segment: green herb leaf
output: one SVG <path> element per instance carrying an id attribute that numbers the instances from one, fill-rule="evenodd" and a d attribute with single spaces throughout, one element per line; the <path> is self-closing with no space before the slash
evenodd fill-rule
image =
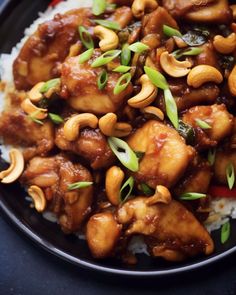
<path id="1" fill-rule="evenodd" d="M 137 42 L 132 44 L 129 46 L 129 49 L 133 52 L 141 54 L 143 52 L 151 48 L 148 48 L 150 47 L 141 42 Z"/>
<path id="2" fill-rule="evenodd" d="M 132 176 L 127 179 L 127 180 L 123 185 L 120 190 L 120 200 L 121 202 L 125 202 L 128 199 L 132 192 L 134 185 L 134 178 Z M 128 188 L 128 192 L 127 190 Z"/>
<path id="3" fill-rule="evenodd" d="M 119 30 L 121 29 L 119 23 L 118 23 L 114 21 L 104 20 L 100 19 L 96 19 L 95 21 L 94 19 L 94 22 L 102 26 L 112 30 Z"/>
<path id="4" fill-rule="evenodd" d="M 94 48 L 94 43 L 92 37 L 88 31 L 84 26 L 79 26 L 78 28 L 80 36 L 80 39 L 84 46 L 88 49 Z"/>
<path id="5" fill-rule="evenodd" d="M 109 145 L 113 152 L 119 160 L 125 167 L 134 172 L 137 172 L 139 169 L 139 162 L 137 157 L 133 150 L 132 150 L 126 142 L 118 138 L 114 137 L 109 137 L 108 140 Z"/>
<path id="6" fill-rule="evenodd" d="M 77 183 L 73 183 L 69 185 L 68 184 L 68 189 L 69 191 L 83 188 L 86 188 L 92 185 L 94 183 L 92 182 L 75 182 Z"/>
<path id="7" fill-rule="evenodd" d="M 131 68 L 132 67 L 126 66 L 119 66 L 113 70 L 115 72 L 124 73 L 128 72 Z"/>
<path id="8" fill-rule="evenodd" d="M 178 131 L 181 136 L 185 138 L 187 144 L 190 145 L 194 145 L 194 144 L 196 140 L 196 136 L 195 131 L 193 127 L 187 124 L 180 120 L 179 121 L 179 127 L 177 131 Z"/>
<path id="9" fill-rule="evenodd" d="M 146 184 L 144 183 L 143 183 L 140 185 L 141 189 L 146 196 L 152 196 L 154 194 L 154 190 Z"/>
<path id="10" fill-rule="evenodd" d="M 163 90 L 165 90 L 169 88 L 169 86 L 167 82 L 165 77 L 159 72 L 158 71 L 146 66 L 144 68 L 145 72 L 153 84 L 157 87 Z"/>
<path id="11" fill-rule="evenodd" d="M 189 193 L 185 193 L 181 195 L 179 199 L 182 200 L 195 200 L 203 198 L 206 198 L 206 194 L 199 193 L 187 192 Z"/>
<path id="12" fill-rule="evenodd" d="M 95 49 L 91 48 L 81 54 L 79 57 L 79 64 L 82 64 L 87 61 L 92 57 L 94 50 Z"/>
<path id="13" fill-rule="evenodd" d="M 231 226 L 229 221 L 227 222 L 222 226 L 221 231 L 221 243 L 223 244 L 227 242 L 230 236 Z"/>
<path id="14" fill-rule="evenodd" d="M 103 66 L 104 65 L 110 62 L 114 59 L 120 55 L 121 51 L 122 50 L 111 50 L 109 51 L 108 51 L 103 54 L 94 61 L 91 66 L 94 68 Z"/>
<path id="15" fill-rule="evenodd" d="M 174 127 L 178 130 L 179 128 L 179 124 L 178 111 L 176 103 L 174 99 L 170 90 L 169 89 L 165 89 L 164 92 L 165 104 L 167 115 Z"/>
<path id="16" fill-rule="evenodd" d="M 200 48 L 192 47 L 187 48 L 189 49 L 183 49 L 185 50 L 180 49 L 173 52 L 172 55 L 177 59 L 183 56 L 193 56 L 198 55 L 204 51 Z"/>
<path id="17" fill-rule="evenodd" d="M 56 79 L 52 79 L 46 82 L 45 83 L 41 88 L 40 91 L 40 93 L 45 93 L 50 89 L 55 87 L 59 85 L 61 80 L 60 78 L 54 78 Z"/>
<path id="18" fill-rule="evenodd" d="M 115 87 L 113 92 L 115 96 L 119 94 L 127 88 L 130 83 L 131 79 L 132 79 L 132 77 L 130 73 L 125 73 L 127 74 L 122 75 L 119 79 Z"/>
<path id="19" fill-rule="evenodd" d="M 121 57 L 121 64 L 125 66 L 128 66 L 130 62 L 131 58 L 131 50 L 129 48 L 129 44 L 124 44 L 122 48 Z"/>
<path id="20" fill-rule="evenodd" d="M 191 31 L 190 31 L 186 34 L 182 36 L 182 39 L 190 46 L 200 46 L 207 42 L 207 37 L 200 32 L 200 31 L 193 30 Z"/>
<path id="21" fill-rule="evenodd" d="M 105 11 L 107 6 L 106 4 L 106 0 L 93 0 L 92 13 L 97 16 L 103 14 Z"/>
<path id="22" fill-rule="evenodd" d="M 213 166 L 215 162 L 216 153 L 216 149 L 214 147 L 212 150 L 211 148 L 208 152 L 208 161 L 211 167 L 212 166 Z"/>
<path id="23" fill-rule="evenodd" d="M 202 129 L 211 129 L 212 127 L 206 122 L 200 119 L 195 119 L 197 126 L 198 126 Z"/>
<path id="24" fill-rule="evenodd" d="M 235 180 L 235 174 L 234 165 L 231 163 L 229 163 L 226 168 L 226 175 L 229 189 L 231 190 L 234 186 Z"/>
<path id="25" fill-rule="evenodd" d="M 179 37 L 183 37 L 182 36 L 181 32 L 169 26 L 165 25 L 163 27 L 163 31 L 166 36 L 171 37 L 175 36 Z"/>
<path id="26" fill-rule="evenodd" d="M 58 125 L 64 122 L 63 118 L 60 116 L 56 114 L 50 113 L 48 115 L 50 119 L 51 119 L 53 123 Z"/>
<path id="27" fill-rule="evenodd" d="M 99 90 L 100 90 L 104 89 L 108 81 L 108 75 L 106 70 L 103 70 L 100 74 L 98 78 L 98 81 L 97 82 Z"/>

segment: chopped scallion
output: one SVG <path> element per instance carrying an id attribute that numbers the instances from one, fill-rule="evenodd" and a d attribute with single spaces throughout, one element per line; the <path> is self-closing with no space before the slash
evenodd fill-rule
<path id="1" fill-rule="evenodd" d="M 187 48 L 189 49 L 181 50 L 182 49 L 174 51 L 172 54 L 177 59 L 183 56 L 193 56 L 198 55 L 204 51 L 200 48 L 192 47 Z"/>
<path id="2" fill-rule="evenodd" d="M 107 7 L 106 0 L 93 0 L 92 13 L 97 16 L 103 14 L 105 11 Z"/>
<path id="3" fill-rule="evenodd" d="M 229 189 L 231 190 L 234 186 L 235 180 L 235 174 L 234 165 L 231 163 L 229 163 L 226 168 L 226 175 Z"/>
<path id="4" fill-rule="evenodd" d="M 206 194 L 199 193 L 187 192 L 189 193 L 185 193 L 181 195 L 179 199 L 182 200 L 195 200 L 203 198 L 206 198 Z"/>
<path id="5" fill-rule="evenodd" d="M 215 162 L 216 153 L 216 149 L 214 148 L 215 149 L 210 149 L 208 152 L 208 161 L 211 166 L 213 166 Z"/>
<path id="6" fill-rule="evenodd" d="M 125 73 L 127 74 L 122 75 L 119 79 L 115 87 L 113 92 L 115 96 L 119 94 L 127 88 L 132 78 L 131 74 L 129 73 Z"/>
<path id="7" fill-rule="evenodd" d="M 130 62 L 131 58 L 131 50 L 129 48 L 129 44 L 124 44 L 122 48 L 121 57 L 121 64 L 125 66 L 128 66 Z"/>
<path id="8" fill-rule="evenodd" d="M 78 31 L 79 29 L 80 39 L 84 46 L 88 49 L 94 48 L 94 43 L 92 37 L 88 31 L 84 26 L 79 26 Z"/>
<path id="9" fill-rule="evenodd" d="M 230 236 L 231 226 L 229 221 L 228 221 L 224 224 L 223 225 L 221 229 L 221 243 L 223 244 L 227 242 Z"/>
<path id="10" fill-rule="evenodd" d="M 82 64 L 90 59 L 93 54 L 94 50 L 95 49 L 91 48 L 81 54 L 79 57 L 79 64 Z"/>
<path id="11" fill-rule="evenodd" d="M 39 120 L 34 117 L 29 115 L 28 117 L 34 122 L 38 124 L 43 125 L 44 123 L 40 120 Z"/>
<path id="12" fill-rule="evenodd" d="M 150 196 L 154 194 L 154 190 L 147 185 L 148 184 L 142 183 L 140 187 L 141 187 L 141 189 L 146 196 Z"/>
<path id="13" fill-rule="evenodd" d="M 206 122 L 200 119 L 195 119 L 197 126 L 198 126 L 202 129 L 211 129 L 211 126 Z"/>
<path id="14" fill-rule="evenodd" d="M 151 48 L 148 48 L 150 47 L 141 42 L 137 42 L 132 44 L 129 46 L 129 49 L 133 52 L 141 54 L 143 52 Z"/>
<path id="15" fill-rule="evenodd" d="M 166 36 L 171 37 L 175 36 L 179 37 L 183 37 L 182 36 L 181 32 L 169 26 L 165 25 L 163 27 L 163 31 Z"/>
<path id="16" fill-rule="evenodd" d="M 176 103 L 170 90 L 165 88 L 164 93 L 165 104 L 167 115 L 174 127 L 178 130 L 179 128 L 179 124 L 178 111 Z"/>
<path id="17" fill-rule="evenodd" d="M 56 114 L 50 113 L 48 115 L 51 120 L 54 124 L 58 124 L 58 125 L 64 122 L 63 118 L 60 116 Z"/>
<path id="18" fill-rule="evenodd" d="M 69 185 L 68 184 L 68 189 L 69 191 L 83 188 L 86 188 L 92 185 L 94 183 L 92 182 L 75 182 L 77 183 L 73 183 Z"/>
<path id="19" fill-rule="evenodd" d="M 128 72 L 131 68 L 132 67 L 126 66 L 119 66 L 113 70 L 115 72 L 124 73 Z"/>
<path id="20" fill-rule="evenodd" d="M 102 66 L 110 62 L 114 59 L 120 55 L 121 51 L 122 50 L 111 50 L 106 52 L 100 56 L 92 63 L 92 67 L 94 68 Z"/>
<path id="21" fill-rule="evenodd" d="M 99 90 L 100 90 L 104 89 L 108 81 L 108 75 L 106 70 L 103 70 L 100 74 L 97 81 L 98 86 Z"/>
<path id="22" fill-rule="evenodd" d="M 120 30 L 120 26 L 119 23 L 118 23 L 114 21 L 104 20 L 100 19 L 96 19 L 95 21 L 94 19 L 94 22 L 102 26 L 112 30 Z"/>
<path id="23" fill-rule="evenodd" d="M 50 89 L 56 87 L 58 84 L 59 86 L 60 80 L 61 82 L 60 78 L 54 78 L 56 79 L 52 79 L 44 83 L 45 84 L 41 87 L 40 92 L 41 93 L 45 93 Z"/>
<path id="24" fill-rule="evenodd" d="M 132 176 L 127 179 L 127 180 L 123 185 L 120 190 L 120 200 L 121 202 L 125 202 L 128 199 L 132 192 L 134 185 L 134 178 Z"/>
<path id="25" fill-rule="evenodd" d="M 145 72 L 148 76 L 152 83 L 157 87 L 163 90 L 169 89 L 169 86 L 167 82 L 165 77 L 159 72 L 158 71 L 146 66 L 144 68 Z"/>

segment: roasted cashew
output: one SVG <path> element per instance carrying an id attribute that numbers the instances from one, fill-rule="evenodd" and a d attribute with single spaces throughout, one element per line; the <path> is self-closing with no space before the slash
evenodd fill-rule
<path id="1" fill-rule="evenodd" d="M 178 61 L 173 55 L 168 53 L 168 51 L 166 51 L 162 53 L 160 57 L 160 63 L 162 68 L 169 76 L 177 78 L 186 76 L 190 71 L 192 69 L 190 69 L 192 65 L 189 61 Z"/>
<path id="2" fill-rule="evenodd" d="M 98 118 L 94 115 L 90 113 L 82 113 L 84 114 L 75 115 L 70 118 L 69 119 L 65 124 L 64 127 L 64 135 L 67 141 L 72 141 L 76 140 L 79 135 L 79 133 L 80 129 L 86 127 L 86 126 L 90 127 L 94 129 L 97 127 L 98 123 Z"/>
<path id="3" fill-rule="evenodd" d="M 0 178 L 2 183 L 8 184 L 13 182 L 17 180 L 21 175 L 24 169 L 24 159 L 23 155 L 21 151 L 17 149 L 13 149 L 9 152 L 10 162 L 11 163 L 8 169 L 1 172 L 0 173 Z"/>
<path id="4" fill-rule="evenodd" d="M 169 189 L 161 185 L 158 185 L 156 188 L 155 193 L 154 195 L 147 199 L 146 204 L 149 205 L 153 205 L 157 203 L 161 203 L 168 204 L 171 202 L 172 198 Z"/>
<path id="5" fill-rule="evenodd" d="M 151 104 L 155 99 L 157 95 L 158 91 L 157 87 L 154 86 L 146 74 L 141 76 L 140 81 L 142 88 L 140 92 L 135 96 L 129 99 L 128 102 L 129 105 L 134 108 L 143 108 Z"/>
<path id="6" fill-rule="evenodd" d="M 230 91 L 233 96 L 236 96 L 236 65 L 235 65 L 229 76 L 228 81 L 228 86 Z"/>
<path id="7" fill-rule="evenodd" d="M 26 113 L 31 116 L 32 116 L 36 119 L 41 120 L 45 119 L 48 115 L 48 110 L 46 109 L 39 108 L 33 104 L 30 100 L 30 99 L 26 98 L 21 104 L 21 107 L 24 111 Z"/>
<path id="8" fill-rule="evenodd" d="M 43 212 L 45 210 L 46 206 L 46 199 L 44 193 L 41 188 L 35 185 L 32 185 L 28 190 L 28 194 L 30 195 L 34 202 L 35 209 L 39 212 Z"/>
<path id="9" fill-rule="evenodd" d="M 117 115 L 113 113 L 108 113 L 99 119 L 99 127 L 102 133 L 107 136 L 120 137 L 124 137 L 128 136 L 131 132 L 132 131 L 132 127 L 130 124 L 124 123 L 117 123 Z"/>
<path id="10" fill-rule="evenodd" d="M 108 200 L 115 206 L 119 205 L 120 201 L 120 191 L 125 175 L 123 171 L 118 167 L 117 166 L 113 166 L 106 172 L 105 187 Z"/>
<path id="11" fill-rule="evenodd" d="M 43 95 L 40 91 L 40 90 L 43 86 L 46 83 L 45 82 L 41 82 L 37 83 L 28 93 L 28 96 L 31 102 L 36 103 L 40 101 L 43 97 Z"/>
<path id="12" fill-rule="evenodd" d="M 82 43 L 76 43 L 72 45 L 71 46 L 69 52 L 68 58 L 69 57 L 74 57 L 80 54 L 80 53 L 82 49 Z"/>
<path id="13" fill-rule="evenodd" d="M 145 12 L 146 11 L 150 12 L 154 10 L 158 7 L 158 3 L 154 0 L 134 0 L 133 4 L 132 5 L 132 11 L 133 15 L 137 18 L 142 18 Z"/>
<path id="14" fill-rule="evenodd" d="M 192 69 L 188 75 L 187 80 L 188 85 L 194 87 L 194 88 L 198 88 L 204 84 L 205 83 L 210 82 L 214 82 L 218 84 L 219 84 L 223 81 L 223 77 L 219 70 L 211 66 L 207 65 L 198 65 Z"/>
<path id="15" fill-rule="evenodd" d="M 214 39 L 213 43 L 214 47 L 219 53 L 224 54 L 229 54 L 233 52 L 236 48 L 236 34 L 234 33 L 232 33 L 227 37 L 226 38 L 220 35 L 215 36 Z"/>
<path id="16" fill-rule="evenodd" d="M 164 113 L 158 108 L 153 106 L 149 106 L 141 110 L 142 113 L 147 114 L 153 115 L 160 119 L 162 122 L 164 119 Z"/>
<path id="17" fill-rule="evenodd" d="M 118 47 L 119 43 L 119 39 L 116 33 L 113 31 L 102 26 L 96 26 L 94 29 L 94 34 L 101 40 L 99 43 L 100 49 L 104 52 L 115 49 Z"/>

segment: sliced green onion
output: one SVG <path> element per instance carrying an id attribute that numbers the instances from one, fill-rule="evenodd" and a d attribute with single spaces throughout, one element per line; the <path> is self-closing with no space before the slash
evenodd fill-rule
<path id="1" fill-rule="evenodd" d="M 133 150 L 132 150 L 126 142 L 118 138 L 114 137 L 109 137 L 108 140 L 109 145 L 111 149 L 116 156 L 123 165 L 130 170 L 134 172 L 137 172 L 139 169 L 139 162 L 137 157 Z"/>
<path id="2" fill-rule="evenodd" d="M 146 66 L 144 68 L 145 72 L 148 76 L 152 83 L 157 87 L 163 90 L 169 89 L 169 86 L 167 82 L 165 77 L 159 72 L 158 71 Z"/>
<path id="3" fill-rule="evenodd" d="M 43 125 L 44 123 L 42 121 L 37 119 L 31 115 L 28 115 L 29 118 L 34 122 L 38 124 Z"/>
<path id="4" fill-rule="evenodd" d="M 200 119 L 195 119 L 197 126 L 198 126 L 202 129 L 211 129 L 212 127 L 206 122 Z"/>
<path id="5" fill-rule="evenodd" d="M 134 152 L 140 161 L 144 156 L 146 154 L 144 152 L 134 151 Z"/>
<path id="6" fill-rule="evenodd" d="M 108 51 L 103 54 L 94 61 L 91 66 L 93 67 L 93 68 L 102 66 L 110 62 L 114 59 L 120 55 L 121 51 L 122 50 L 111 50 L 109 51 Z"/>
<path id="7" fill-rule="evenodd" d="M 121 64 L 125 66 L 128 66 L 130 62 L 131 58 L 131 50 L 129 48 L 129 44 L 124 44 L 122 48 L 121 57 Z"/>
<path id="8" fill-rule="evenodd" d="M 91 48 L 81 54 L 79 57 L 79 64 L 82 64 L 90 59 L 93 54 L 94 50 L 95 49 Z"/>
<path id="9" fill-rule="evenodd" d="M 56 114 L 50 113 L 48 115 L 50 119 L 51 119 L 54 124 L 58 124 L 58 125 L 64 122 L 64 119 L 60 116 Z"/>
<path id="10" fill-rule="evenodd" d="M 129 73 L 125 73 L 127 74 L 122 75 L 119 79 L 115 87 L 113 92 L 115 96 L 119 94 L 127 88 L 132 78 L 131 74 Z"/>
<path id="11" fill-rule="evenodd" d="M 107 9 L 116 9 L 117 5 L 118 4 L 112 3 L 107 3 L 106 6 Z"/>
<path id="12" fill-rule="evenodd" d="M 227 222 L 222 226 L 221 231 L 221 243 L 223 244 L 227 242 L 230 236 L 231 226 L 229 221 Z"/>
<path id="13" fill-rule="evenodd" d="M 201 48 L 191 47 L 190 48 L 183 50 L 180 49 L 173 52 L 172 55 L 177 59 L 183 56 L 193 56 L 198 55 L 204 51 Z"/>
<path id="14" fill-rule="evenodd" d="M 203 198 L 206 198 L 206 194 L 199 193 L 195 193 L 189 192 L 187 193 L 185 193 L 181 195 L 179 199 L 182 200 L 195 200 Z"/>
<path id="15" fill-rule="evenodd" d="M 178 131 L 181 136 L 185 138 L 187 144 L 190 145 L 194 145 L 194 144 L 196 140 L 196 135 L 195 131 L 193 127 L 185 123 L 181 120 L 179 120 L 179 127 L 177 131 Z"/>
<path id="16" fill-rule="evenodd" d="M 40 92 L 41 93 L 45 93 L 50 89 L 56 87 L 58 84 L 59 86 L 60 80 L 61 82 L 60 78 L 54 78 L 56 79 L 52 79 L 44 83 L 45 84 L 41 87 Z"/>
<path id="17" fill-rule="evenodd" d="M 143 182 L 140 186 L 142 191 L 146 196 L 150 196 L 154 194 L 154 190 L 146 184 L 144 183 Z"/>
<path id="18" fill-rule="evenodd" d="M 129 48 L 132 52 L 139 53 L 139 54 L 151 48 L 148 48 L 150 47 L 141 42 L 137 42 L 132 44 L 129 46 Z"/>
<path id="19" fill-rule="evenodd" d="M 215 162 L 216 153 L 216 149 L 214 148 L 215 149 L 210 149 L 208 152 L 208 161 L 211 167 L 212 166 L 213 166 Z"/>
<path id="20" fill-rule="evenodd" d="M 169 89 L 165 89 L 164 92 L 165 104 L 167 115 L 171 122 L 178 131 L 179 128 L 179 124 L 178 111 L 176 103 L 170 90 Z"/>
<path id="21" fill-rule="evenodd" d="M 235 174 L 234 165 L 231 163 L 229 163 L 226 168 L 226 175 L 229 189 L 231 190 L 233 188 L 235 181 Z"/>
<path id="22" fill-rule="evenodd" d="M 103 14 L 105 11 L 107 6 L 106 1 L 107 0 L 93 0 L 92 13 L 97 16 Z"/>
<path id="23" fill-rule="evenodd" d="M 115 72 L 124 73 L 128 72 L 131 68 L 132 67 L 126 66 L 119 66 L 113 70 Z"/>
<path id="24" fill-rule="evenodd" d="M 92 185 L 94 183 L 92 182 L 75 182 L 77 183 L 73 183 L 69 185 L 68 186 L 68 190 L 71 190 L 69 191 L 83 188 L 86 188 Z"/>
<path id="25" fill-rule="evenodd" d="M 79 28 L 80 39 L 84 46 L 88 49 L 94 48 L 94 43 L 92 38 L 90 34 L 87 29 L 83 26 L 79 26 L 78 30 Z"/>
<path id="26" fill-rule="evenodd" d="M 121 29 L 119 23 L 118 23 L 114 21 L 104 20 L 100 19 L 96 19 L 95 21 L 94 19 L 94 22 L 102 26 L 112 30 L 119 30 Z"/>
<path id="27" fill-rule="evenodd" d="M 163 31 L 166 36 L 171 37 L 175 36 L 179 37 L 183 37 L 182 36 L 181 32 L 169 26 L 165 25 L 163 27 Z"/>
<path id="28" fill-rule="evenodd" d="M 132 176 L 127 179 L 127 180 L 123 185 L 120 190 L 120 200 L 121 202 L 125 202 L 128 199 L 132 192 L 134 185 L 134 178 Z M 128 192 L 127 190 L 128 188 Z"/>
<path id="29" fill-rule="evenodd" d="M 100 74 L 98 78 L 97 83 L 99 90 L 100 90 L 104 89 L 108 81 L 108 75 L 106 70 L 103 70 Z"/>

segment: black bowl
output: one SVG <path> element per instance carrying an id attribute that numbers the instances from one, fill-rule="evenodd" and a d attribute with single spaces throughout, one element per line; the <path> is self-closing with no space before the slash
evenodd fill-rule
<path id="1" fill-rule="evenodd" d="M 58 225 L 50 222 L 46 220 L 34 210 L 29 207 L 29 203 L 25 199 L 26 193 L 19 184 L 8 186 L 0 184 L 0 207 L 5 216 L 19 229 L 37 244 L 53 254 L 78 266 L 113 274 L 119 274 L 131 276 L 160 276 L 179 273 L 199 268 L 219 260 L 227 256 L 236 251 L 236 220 L 232 222 L 232 231 L 229 241 L 223 245 L 220 242 L 220 232 L 214 232 L 213 237 L 216 247 L 214 254 L 207 257 L 202 256 L 182 263 L 169 263 L 161 260 L 153 259 L 144 255 L 138 255 L 138 264 L 134 266 L 128 266 L 115 259 L 110 259 L 99 261 L 92 258 L 85 241 L 79 239 L 73 235 L 69 236 L 63 234 Z M 2 1 L 0 1 L 0 10 L 4 7 L 4 11 L 1 11 L 0 43 L 0 52 L 9 53 L 11 49 L 21 38 L 23 34 L 24 28 L 30 25 L 37 16 L 37 12 L 45 9 L 48 5 L 48 1 L 43 1 L 19 0 L 13 1 L 7 0 L 4 6 L 1 6 Z M 4 168 L 4 162 L 0 160 L 0 169 Z"/>

